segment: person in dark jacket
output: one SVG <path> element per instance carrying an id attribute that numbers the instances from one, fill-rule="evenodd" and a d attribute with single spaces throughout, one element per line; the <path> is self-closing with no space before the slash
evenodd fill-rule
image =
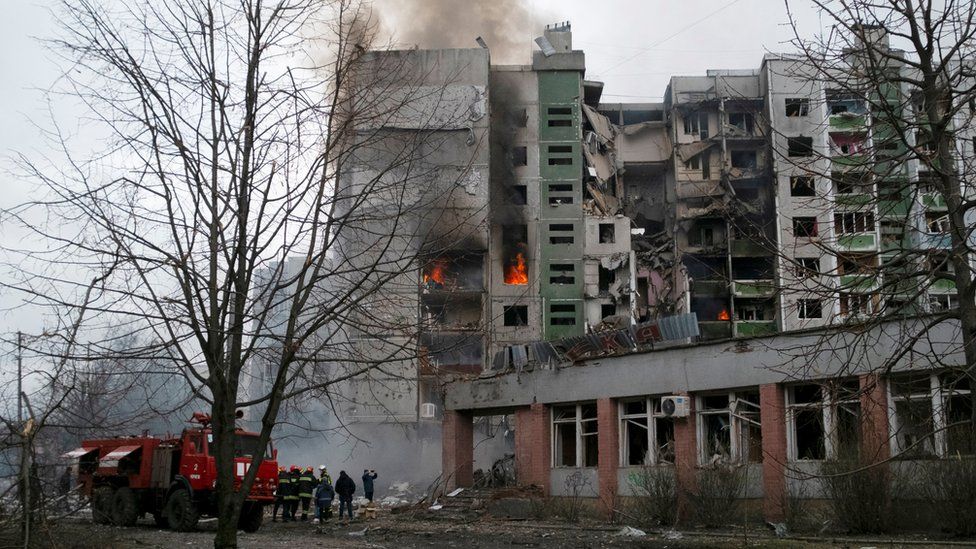
<path id="1" fill-rule="evenodd" d="M 364 470 L 362 477 L 363 487 L 365 498 L 371 503 L 373 502 L 374 488 L 374 481 L 378 476 L 375 470 Z"/>
<path id="2" fill-rule="evenodd" d="M 345 508 L 348 512 L 347 521 L 353 519 L 352 508 L 352 498 L 356 488 L 354 481 L 347 475 L 345 471 L 341 471 L 335 485 L 335 491 L 339 497 L 339 518 L 343 518 L 343 511 Z"/>
<path id="3" fill-rule="evenodd" d="M 331 507 L 335 496 L 335 492 L 330 480 L 327 478 L 322 478 L 315 491 L 315 498 L 316 514 L 314 522 L 319 523 L 331 518 Z"/>
<path id="4" fill-rule="evenodd" d="M 308 466 L 302 472 L 299 477 L 298 484 L 298 494 L 302 510 L 301 521 L 308 521 L 308 512 L 316 483 L 312 467 Z"/>
<path id="5" fill-rule="evenodd" d="M 299 482 L 301 475 L 301 469 L 297 466 L 291 465 L 289 477 L 290 479 L 290 488 L 285 498 L 289 511 L 289 520 L 293 521 L 297 521 L 297 514 L 299 502 Z"/>
<path id="6" fill-rule="evenodd" d="M 284 495 L 287 490 L 286 485 L 290 483 L 290 478 L 283 467 L 278 467 L 278 486 L 275 492 L 272 521 L 277 523 L 277 517 L 280 506 L 282 509 L 282 514 L 283 520 L 287 520 L 287 513 L 288 507 L 284 502 Z"/>
<path id="7" fill-rule="evenodd" d="M 59 479 L 58 489 L 59 495 L 61 498 L 61 506 L 64 511 L 70 510 L 69 498 L 72 488 L 72 469 L 69 465 Z"/>

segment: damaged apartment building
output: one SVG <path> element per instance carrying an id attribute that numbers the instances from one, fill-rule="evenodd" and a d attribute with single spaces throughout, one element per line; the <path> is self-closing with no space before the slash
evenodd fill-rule
<path id="1" fill-rule="evenodd" d="M 472 400 L 444 401 L 443 384 L 453 379 L 482 377 L 485 384 L 509 372 L 546 371 L 561 364 L 651 349 L 659 342 L 744 339 L 821 326 L 880 306 L 875 284 L 864 265 L 880 261 L 911 233 L 913 245 L 946 246 L 937 221 L 945 205 L 919 197 L 893 197 L 897 206 L 865 211 L 861 185 L 840 185 L 871 138 L 865 104 L 791 71 L 791 59 L 768 54 L 756 70 L 710 70 L 703 76 L 674 76 L 659 104 L 602 102 L 603 83 L 587 80 L 584 52 L 573 49 L 571 27 L 566 23 L 547 26 L 529 65 L 493 65 L 488 44 L 478 48 L 368 52 L 361 61 L 366 72 L 382 76 L 372 85 L 382 115 L 353 123 L 353 135 L 381 135 L 369 152 L 355 155 L 341 174 L 348 187 L 358 181 L 387 180 L 406 194 L 381 196 L 370 207 L 380 211 L 394 204 L 413 204 L 405 225 L 368 224 L 343 236 L 356 261 L 369 261 L 380 238 L 394 234 L 398 270 L 371 302 L 374 310 L 397 323 L 344 335 L 363 357 L 383 362 L 382 368 L 348 382 L 338 414 L 344 424 L 411 423 L 436 429 L 445 410 L 463 410 Z M 597 463 L 596 439 L 583 427 L 603 420 L 598 404 L 581 395 L 561 419 L 581 429 L 565 456 L 533 463 L 535 476 L 564 465 L 585 467 Z M 736 414 L 758 421 L 761 387 L 727 372 L 703 384 L 711 391 L 737 386 L 700 405 L 727 419 Z M 952 306 L 955 293 L 950 281 L 939 281 L 917 296 L 920 311 Z M 738 456 L 753 455 L 753 423 L 732 419 L 740 427 L 724 446 Z M 908 228 L 887 217 L 909 209 L 935 221 Z M 522 408 L 489 398 L 477 405 L 509 417 Z M 662 401 L 656 396 L 630 411 L 656 418 Z M 444 446 L 445 463 L 464 461 L 463 442 Z M 560 395 L 533 412 L 549 418 Z M 464 433 L 465 425 L 445 424 L 448 439 Z M 916 165 L 902 167 L 905 178 L 924 178 Z M 499 448 L 519 451 L 517 438 L 501 441 Z M 695 389 L 668 386 L 647 394 Z M 547 419 L 543 440 L 555 441 Z M 540 417 L 531 416 L 531 424 L 542 430 Z M 831 174 L 830 180 L 811 177 L 811 173 Z M 817 292 L 803 290 L 815 279 Z M 502 433 L 513 434 L 505 418 Z"/>

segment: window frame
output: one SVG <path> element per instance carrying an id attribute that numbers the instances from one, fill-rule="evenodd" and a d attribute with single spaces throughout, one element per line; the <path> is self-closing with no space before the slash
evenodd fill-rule
<path id="1" fill-rule="evenodd" d="M 759 394 L 757 390 L 745 390 L 709 392 L 696 395 L 696 406 L 695 410 L 696 428 L 697 460 L 700 466 L 706 466 L 715 463 L 722 463 L 721 459 L 716 460 L 714 456 L 706 455 L 707 447 L 706 441 L 707 435 L 706 417 L 727 415 L 730 442 L 728 459 L 723 463 L 737 464 L 762 463 L 762 448 Z M 759 461 L 750 461 L 747 448 L 743 448 L 743 441 L 748 432 L 742 428 L 744 423 L 753 423 L 759 431 Z M 727 408 L 719 409 L 705 409 L 704 402 L 706 397 L 726 395 L 728 400 Z M 738 410 L 738 402 L 744 402 L 755 409 L 755 419 L 744 416 Z M 740 397 L 747 394 L 755 394 L 757 403 L 753 403 Z"/>
<path id="2" fill-rule="evenodd" d="M 563 404 L 550 407 L 551 449 L 551 468 L 569 469 L 594 468 L 598 466 L 599 442 L 598 415 L 588 419 L 582 417 L 583 406 L 597 406 L 596 402 L 583 402 L 574 404 Z M 557 442 L 558 432 L 557 425 L 575 424 L 575 465 L 558 464 L 560 457 L 557 451 Z M 584 437 L 595 437 L 597 446 L 597 462 L 592 465 L 586 465 L 585 458 L 585 452 Z M 557 409 L 573 407 L 576 414 L 571 418 L 556 419 Z M 593 423 L 593 432 L 585 432 L 584 425 Z"/>
<path id="3" fill-rule="evenodd" d="M 852 379 L 832 380 L 827 383 L 806 383 L 792 384 L 784 387 L 787 439 L 787 461 L 792 462 L 818 462 L 838 459 L 841 444 L 839 426 L 840 407 L 847 405 L 856 405 L 858 412 L 857 416 L 858 434 L 855 451 L 860 449 L 862 415 L 859 383 L 856 377 Z M 798 458 L 797 412 L 819 410 L 822 429 L 824 436 L 824 457 L 820 459 Z M 818 386 L 821 393 L 819 401 L 797 403 L 796 398 L 796 388 Z M 844 382 L 859 384 L 852 396 L 840 396 Z"/>
<path id="4" fill-rule="evenodd" d="M 618 402 L 619 438 L 619 467 L 634 467 L 654 465 L 674 465 L 676 443 L 674 437 L 674 418 L 666 415 L 661 410 L 661 396 L 649 396 L 642 399 L 623 399 Z M 635 423 L 636 428 L 644 428 L 647 440 L 648 451 L 642 464 L 631 464 L 629 458 L 630 453 L 628 431 L 631 423 Z M 657 443 L 659 425 L 657 421 L 670 421 L 672 426 L 671 453 L 671 461 L 662 458 L 660 449 Z M 644 402 L 645 409 L 644 413 L 625 413 L 626 405 L 635 402 Z M 647 422 L 646 426 L 641 425 L 633 420 L 643 419 Z"/>

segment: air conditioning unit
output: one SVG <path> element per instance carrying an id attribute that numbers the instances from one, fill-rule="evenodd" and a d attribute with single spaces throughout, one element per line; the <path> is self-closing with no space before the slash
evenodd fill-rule
<path id="1" fill-rule="evenodd" d="M 422 403 L 420 410 L 420 418 L 431 419 L 436 417 L 437 409 L 437 405 L 433 403 Z"/>
<path id="2" fill-rule="evenodd" d="M 661 409 L 664 414 L 669 417 L 687 417 L 690 412 L 690 397 L 677 395 L 673 395 L 662 397 Z"/>

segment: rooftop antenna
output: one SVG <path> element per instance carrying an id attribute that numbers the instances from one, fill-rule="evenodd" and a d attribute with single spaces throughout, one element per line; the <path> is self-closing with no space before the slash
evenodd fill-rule
<path id="1" fill-rule="evenodd" d="M 475 40 L 478 44 L 481 47 L 485 49 L 489 49 L 488 45 L 484 39 L 481 36 L 477 36 Z"/>

